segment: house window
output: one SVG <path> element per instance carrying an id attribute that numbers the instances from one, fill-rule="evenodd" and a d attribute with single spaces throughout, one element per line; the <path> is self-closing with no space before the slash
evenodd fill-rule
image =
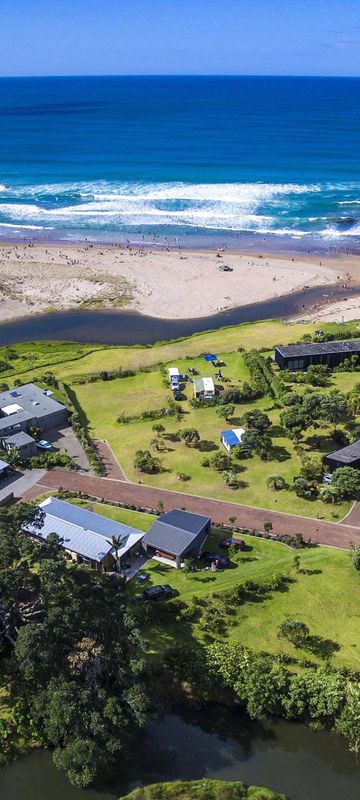
<path id="1" fill-rule="evenodd" d="M 298 359 L 294 359 L 288 363 L 288 370 L 295 371 L 304 369 L 305 365 L 305 360 L 304 358 L 300 358 Z"/>

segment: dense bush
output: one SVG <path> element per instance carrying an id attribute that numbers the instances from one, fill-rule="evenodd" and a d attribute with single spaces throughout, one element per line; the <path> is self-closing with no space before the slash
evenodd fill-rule
<path id="1" fill-rule="evenodd" d="M 206 646 L 193 645 L 185 646 L 180 645 L 167 655 L 167 662 L 174 685 L 180 686 L 185 682 L 191 689 L 193 695 L 204 699 L 221 698 L 223 692 L 231 692 L 234 698 L 242 704 L 252 718 L 259 718 L 273 715 L 301 721 L 318 726 L 334 727 L 348 739 L 351 748 L 358 751 L 360 744 L 360 696 L 359 675 L 344 674 L 327 666 L 321 667 L 311 664 L 298 673 L 286 668 L 289 657 L 254 652 L 238 643 L 218 641 Z"/>

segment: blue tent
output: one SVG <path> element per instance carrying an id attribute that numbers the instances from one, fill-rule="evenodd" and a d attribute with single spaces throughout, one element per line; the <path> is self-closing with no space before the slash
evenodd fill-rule
<path id="1" fill-rule="evenodd" d="M 204 360 L 208 362 L 212 361 L 216 361 L 217 360 L 217 356 L 213 354 L 205 354 L 204 356 Z"/>

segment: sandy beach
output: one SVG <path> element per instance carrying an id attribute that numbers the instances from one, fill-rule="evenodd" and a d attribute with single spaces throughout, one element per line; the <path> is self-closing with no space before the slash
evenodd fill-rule
<path id="1" fill-rule="evenodd" d="M 334 259 L 282 256 L 212 251 L 161 250 L 115 246 L 27 244 L 1 244 L 0 249 L 0 320 L 4 321 L 22 316 L 56 310 L 83 308 L 115 308 L 123 306 L 157 318 L 179 319 L 208 316 L 226 310 L 270 299 L 309 287 L 349 283 L 360 287 L 360 259 L 354 256 L 344 256 Z M 347 313 L 360 317 L 360 300 L 351 298 Z M 335 315 L 345 315 L 345 303 L 336 303 Z M 317 309 L 311 318 L 328 319 Z M 332 313 L 327 306 L 323 314 Z M 224 266 L 230 267 L 231 271 L 223 271 Z"/>

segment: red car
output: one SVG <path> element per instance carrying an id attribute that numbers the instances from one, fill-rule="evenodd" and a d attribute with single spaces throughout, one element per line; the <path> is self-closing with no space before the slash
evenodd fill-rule
<path id="1" fill-rule="evenodd" d="M 245 549 L 245 543 L 243 540 L 230 537 L 224 537 L 220 542 L 220 547 L 227 548 L 233 545 L 236 549 L 237 550 L 241 551 Z"/>

